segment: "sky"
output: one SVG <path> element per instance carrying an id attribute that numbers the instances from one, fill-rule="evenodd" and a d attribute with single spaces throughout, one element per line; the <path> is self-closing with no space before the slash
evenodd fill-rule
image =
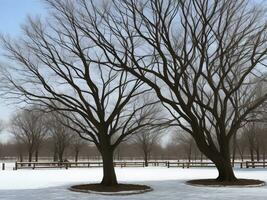
<path id="1" fill-rule="evenodd" d="M 21 27 L 22 24 L 26 22 L 27 16 L 36 16 L 36 15 L 40 16 L 44 16 L 46 12 L 45 6 L 43 2 L 40 0 L 0 0 L 0 33 L 5 35 L 9 35 L 13 37 L 18 37 L 22 34 Z M 0 119 L 5 121 L 6 123 L 16 108 L 16 105 L 11 104 L 7 102 L 8 101 L 0 98 Z M 1 54 L 0 56 L 0 62 L 4 62 L 5 60 Z M 4 133 L 0 136 L 5 138 Z"/>

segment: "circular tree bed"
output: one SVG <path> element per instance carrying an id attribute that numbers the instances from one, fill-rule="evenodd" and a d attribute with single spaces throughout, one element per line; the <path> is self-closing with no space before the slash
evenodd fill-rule
<path id="1" fill-rule="evenodd" d="M 108 195 L 122 195 L 139 194 L 151 191 L 154 190 L 150 187 L 145 185 L 127 184 L 118 184 L 114 186 L 106 186 L 99 184 L 82 184 L 84 185 L 79 185 L 71 186 L 70 189 L 71 191 L 80 192 L 97 194 Z"/>
<path id="2" fill-rule="evenodd" d="M 228 187 L 257 187 L 264 186 L 265 184 L 265 182 L 260 180 L 248 179 L 237 179 L 237 180 L 233 182 L 225 181 L 219 181 L 215 179 L 199 179 L 195 180 L 191 180 L 186 182 L 187 184 L 195 186 L 202 186 L 219 187 L 223 187 L 221 186 Z"/>

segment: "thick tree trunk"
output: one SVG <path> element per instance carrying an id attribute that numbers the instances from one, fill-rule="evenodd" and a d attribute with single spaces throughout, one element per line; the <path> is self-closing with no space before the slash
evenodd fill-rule
<path id="1" fill-rule="evenodd" d="M 217 178 L 217 180 L 222 181 L 227 181 L 232 182 L 236 180 L 237 180 L 237 179 L 234 174 L 232 166 L 230 159 L 230 158 L 227 160 L 222 160 L 218 162 L 215 163 L 216 166 L 219 174 Z"/>
<path id="2" fill-rule="evenodd" d="M 237 180 L 237 178 L 235 177 L 231 161 L 230 151 L 229 146 L 227 142 L 225 142 L 221 144 L 220 152 L 219 152 L 217 156 L 216 153 L 213 159 L 213 160 L 217 168 L 219 174 L 217 178 L 217 180 L 222 181 L 232 182 Z"/>
<path id="3" fill-rule="evenodd" d="M 218 181 L 222 181 L 233 182 L 237 180 L 237 179 L 234 174 L 231 162 L 230 152 L 229 145 L 229 141 L 221 142 L 220 147 L 221 145 L 220 151 L 218 151 L 209 147 L 208 148 L 204 142 L 203 144 L 203 141 L 199 140 L 201 141 L 196 141 L 199 148 L 205 156 L 211 160 L 215 165 L 218 171 L 218 175 L 217 179 Z"/>
<path id="4" fill-rule="evenodd" d="M 118 184 L 114 168 L 113 159 L 113 150 L 112 150 L 109 148 L 105 147 L 105 149 L 101 151 L 103 162 L 103 178 L 101 182 L 102 185 L 109 186 L 117 185 Z"/>

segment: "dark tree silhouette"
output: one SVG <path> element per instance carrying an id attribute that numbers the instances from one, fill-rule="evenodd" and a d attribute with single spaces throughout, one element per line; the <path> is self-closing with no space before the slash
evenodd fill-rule
<path id="1" fill-rule="evenodd" d="M 4 86 L 10 97 L 14 97 L 28 103 L 33 103 L 38 105 L 44 109 L 56 112 L 66 118 L 69 122 L 63 121 L 63 125 L 74 131 L 84 139 L 94 143 L 101 154 L 103 161 L 103 177 L 101 184 L 109 186 L 118 184 L 113 164 L 113 153 L 116 147 L 125 139 L 129 136 L 135 133 L 140 129 L 153 124 L 157 124 L 156 119 L 150 118 L 150 113 L 142 111 L 148 106 L 152 106 L 159 100 L 148 101 L 142 102 L 138 101 L 138 97 L 152 90 L 144 86 L 144 82 L 124 71 L 117 71 L 110 67 L 103 57 L 98 55 L 92 40 L 77 26 L 84 17 L 78 18 L 72 14 L 79 12 L 74 11 L 76 3 L 69 1 L 47 1 L 53 10 L 50 16 L 50 23 L 43 23 L 41 19 L 35 19 L 29 18 L 27 24 L 23 28 L 25 37 L 15 40 L 11 40 L 7 37 L 2 37 L 2 43 L 7 51 L 8 57 L 17 64 L 7 67 L 6 66 Z"/>
<path id="2" fill-rule="evenodd" d="M 74 158 L 75 162 L 78 162 L 79 158 L 79 155 L 83 148 L 84 149 L 86 147 L 86 143 L 85 140 L 84 140 L 76 134 L 76 136 L 75 134 L 71 142 L 71 147 L 74 153 Z"/>
<path id="3" fill-rule="evenodd" d="M 249 1 L 243 0 L 218 0 L 210 1 L 188 0 L 172 0 L 168 1 L 160 0 L 116 0 L 102 7 L 92 1 L 79 0 L 77 5 L 72 2 L 64 3 L 63 1 L 55 2 L 49 1 L 51 5 L 65 16 L 61 23 L 72 22 L 73 27 L 83 34 L 83 40 L 89 39 L 96 54 L 89 56 L 92 63 L 108 65 L 110 67 L 127 71 L 152 88 L 160 100 L 170 112 L 179 126 L 193 137 L 198 147 L 203 154 L 215 163 L 219 173 L 218 181 L 236 181 L 231 164 L 230 153 L 230 140 L 251 116 L 250 114 L 265 101 L 267 96 L 265 90 L 259 96 L 255 93 L 259 81 L 265 79 L 265 75 L 261 73 L 266 64 L 267 42 L 267 31 L 265 6 L 257 7 Z"/>
<path id="4" fill-rule="evenodd" d="M 32 163 L 32 158 L 35 151 L 36 155 L 36 159 L 38 160 L 38 155 L 39 149 L 42 143 L 47 136 L 47 128 L 45 119 L 43 114 L 39 111 L 38 111 L 33 107 L 23 110 L 15 114 L 11 120 L 10 126 L 10 130 L 12 134 L 15 138 L 19 146 L 19 144 L 23 144 L 27 150 L 28 156 L 28 161 Z"/>
<path id="5" fill-rule="evenodd" d="M 48 122 L 47 124 L 51 140 L 53 142 L 54 152 L 54 161 L 64 162 L 64 154 L 67 148 L 70 146 L 75 134 L 73 130 L 67 126 L 71 126 L 70 121 L 69 119 L 55 112 L 50 114 L 51 115 L 46 118 L 48 118 Z"/>
<path id="6" fill-rule="evenodd" d="M 168 127 L 161 124 L 157 125 L 159 126 L 155 126 L 145 127 L 142 129 L 131 138 L 131 142 L 132 142 L 141 150 L 145 164 L 145 166 L 148 166 L 148 162 L 150 158 L 152 151 L 155 146 L 160 140 L 163 134 L 163 132 L 167 132 L 168 131 Z M 156 104 L 153 106 L 148 107 L 144 109 L 143 108 L 143 112 L 149 112 L 150 114 L 150 118 L 159 121 L 164 121 L 165 115 L 164 111 L 162 108 L 161 104 Z M 147 101 L 148 97 L 149 96 L 144 96 L 142 101 Z"/>

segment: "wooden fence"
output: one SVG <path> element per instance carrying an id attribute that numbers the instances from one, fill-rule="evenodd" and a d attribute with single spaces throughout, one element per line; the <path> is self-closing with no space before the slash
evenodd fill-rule
<path id="1" fill-rule="evenodd" d="M 246 168 L 263 168 L 267 167 L 267 162 L 263 161 L 246 161 L 245 164 Z"/>
<path id="2" fill-rule="evenodd" d="M 92 161 L 88 162 L 16 162 L 15 165 L 14 170 L 21 169 L 26 169 L 47 168 L 61 168 L 65 169 L 72 168 L 84 168 L 97 167 L 101 167 L 103 166 L 103 162 L 99 161 Z M 165 167 L 169 168 L 174 167 L 188 168 L 195 167 L 215 167 L 214 163 L 206 161 L 200 162 L 196 162 L 174 161 L 149 161 L 147 166 L 158 166 Z M 245 161 L 243 162 L 237 162 L 233 163 L 233 167 L 248 168 L 256 168 L 260 167 L 263 168 L 267 167 L 267 162 L 263 161 Z M 146 167 L 145 162 L 141 161 L 114 161 L 114 167 Z M 4 163 L 3 164 L 2 168 L 4 169 L 5 168 Z"/>

